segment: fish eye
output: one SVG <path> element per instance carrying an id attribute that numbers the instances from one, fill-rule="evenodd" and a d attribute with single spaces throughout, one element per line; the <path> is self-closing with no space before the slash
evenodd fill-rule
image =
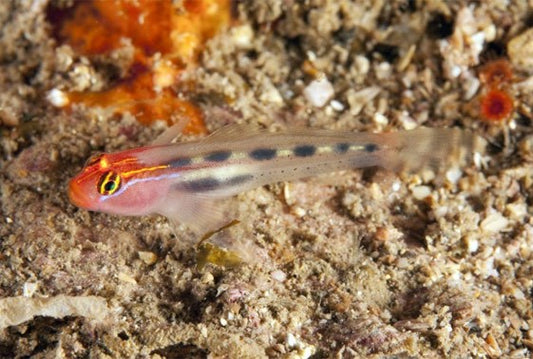
<path id="1" fill-rule="evenodd" d="M 102 195 L 111 195 L 115 193 L 119 189 L 121 185 L 121 176 L 117 173 L 112 171 L 108 171 L 103 174 L 100 178 L 99 183 L 98 181 L 97 188 L 98 192 Z"/>

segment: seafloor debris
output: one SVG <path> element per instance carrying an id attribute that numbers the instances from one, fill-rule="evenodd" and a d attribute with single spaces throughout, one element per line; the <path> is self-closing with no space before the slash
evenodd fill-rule
<path id="1" fill-rule="evenodd" d="M 500 123 L 510 118 L 514 110 L 514 99 L 510 91 L 513 78 L 513 73 L 510 62 L 503 58 L 489 62 L 482 67 L 479 73 L 479 79 L 484 85 L 480 99 L 480 116 L 483 121 L 490 123 Z"/>
<path id="2" fill-rule="evenodd" d="M 482 83 L 488 86 L 497 86 L 506 85 L 510 84 L 513 79 L 513 72 L 510 62 L 502 58 L 489 62 L 481 67 L 479 74 L 479 77 Z"/>
<path id="3" fill-rule="evenodd" d="M 443 67 L 445 76 L 450 79 L 456 78 L 466 72 L 470 67 L 479 64 L 479 56 L 483 48 L 485 43 L 493 40 L 495 36 L 495 27 L 491 20 L 481 7 L 476 8 L 472 7 L 463 7 L 457 14 L 455 25 L 455 29 L 452 35 L 449 39 L 441 40 L 439 46 L 444 60 Z"/>
<path id="4" fill-rule="evenodd" d="M 127 69 L 111 88 L 94 91 L 91 87 L 93 79 L 87 81 L 87 90 L 61 93 L 59 89 L 53 89 L 48 97 L 52 104 L 59 107 L 77 103 L 94 106 L 111 108 L 116 113 L 131 112 L 141 123 L 150 123 L 156 120 L 163 120 L 170 123 L 183 118 L 189 120 L 189 125 L 184 130 L 195 133 L 206 133 L 200 111 L 195 105 L 178 95 L 178 91 L 186 91 L 191 84 L 180 83 L 179 78 L 181 72 L 186 68 L 196 64 L 198 55 L 205 41 L 213 36 L 222 28 L 229 25 L 231 18 L 230 10 L 231 0 L 205 0 L 183 1 L 180 7 L 169 0 L 161 1 L 140 0 L 135 2 L 125 1 L 91 1 L 78 1 L 72 8 L 62 9 L 51 6 L 48 10 L 48 18 L 53 25 L 56 38 L 62 43 L 69 44 L 79 55 L 92 56 L 105 54 L 120 58 L 126 56 Z"/>
<path id="5" fill-rule="evenodd" d="M 311 104 L 316 107 L 322 107 L 332 98 L 334 94 L 334 90 L 332 85 L 325 76 L 312 81 L 304 90 L 304 95 Z"/>
<path id="6" fill-rule="evenodd" d="M 480 107 L 480 115 L 483 120 L 487 122 L 498 123 L 508 119 L 512 114 L 514 107 L 514 100 L 508 92 L 502 89 L 495 88 L 491 88 L 481 96 Z"/>
<path id="7" fill-rule="evenodd" d="M 235 267 L 216 247 L 202 269 L 189 231 L 175 230 L 162 217 L 135 219 L 79 212 L 68 204 L 64 183 L 93 151 L 122 149 L 152 142 L 156 126 L 144 127 L 127 115 L 112 121 L 99 121 L 102 109 L 86 106 L 69 114 L 49 108 L 52 101 L 61 109 L 71 92 L 98 92 L 126 83 L 138 73 L 131 66 L 138 50 L 132 39 L 123 41 L 116 50 L 100 55 L 87 55 L 64 43 L 56 47 L 43 12 L 49 6 L 77 8 L 77 0 L 0 1 L 0 18 L 4 24 L 0 39 L 0 113 L 1 131 L 0 221 L 0 291 L 2 307 L 26 306 L 31 315 L 2 330 L 0 357 L 132 357 L 136 356 L 264 358 L 269 357 L 511 357 L 529 357 L 533 348 L 533 309 L 531 305 L 533 282 L 533 137 L 532 130 L 533 76 L 516 64 L 528 61 L 526 49 L 510 48 L 532 26 L 527 1 L 454 2 L 436 1 L 273 1 L 237 2 L 239 26 L 220 33 L 205 44 L 199 63 L 178 74 L 182 82 L 164 87 L 176 79 L 171 69 L 182 69 L 161 51 L 157 71 L 142 67 L 149 90 L 160 84 L 159 94 L 182 92 L 200 99 L 209 129 L 241 121 L 274 130 L 293 125 L 348 131 L 394 132 L 402 128 L 435 127 L 461 127 L 488 139 L 487 153 L 475 155 L 476 166 L 449 169 L 443 177 L 429 171 L 401 177 L 382 170 L 347 171 L 289 185 L 272 184 L 238 196 L 238 210 L 249 215 L 240 224 L 249 228 L 236 238 L 251 247 L 238 247 L 253 260 L 237 258 Z M 517 105 L 511 121 L 489 126 L 479 122 L 479 96 L 489 91 L 488 83 L 501 83 L 506 74 L 481 78 L 490 60 L 508 58 L 515 76 L 505 85 Z M 106 299 L 91 302 L 112 313 L 101 322 L 80 309 L 57 304 L 59 293 L 70 299 L 89 294 Z M 322 107 L 312 106 L 302 90 L 323 74 L 334 88 L 334 96 Z M 65 307 L 70 317 L 55 319 L 36 307 L 34 295 L 48 296 L 58 310 Z M 464 72 L 451 78 L 442 70 L 449 59 Z M 442 41 L 454 45 L 450 54 L 439 51 Z M 483 44 L 476 63 L 469 61 L 478 44 Z M 172 0 L 179 14 L 187 0 Z M 180 87 L 194 82 L 194 92 Z M 54 89 L 49 99 L 42 92 Z"/>
<path id="8" fill-rule="evenodd" d="M 512 64 L 518 69 L 529 73 L 533 73 L 533 28 L 529 28 L 529 29 L 516 36 L 509 41 L 507 47 L 507 51 Z"/>
<path id="9" fill-rule="evenodd" d="M 68 316 L 80 316 L 99 321 L 103 320 L 110 313 L 105 298 L 94 296 L 75 296 L 57 295 L 59 296 L 42 298 L 36 297 L 26 297 L 22 296 L 2 298 L 0 300 L 0 329 L 19 324 L 32 319 L 37 316 L 47 316 L 57 318 L 62 318 Z"/>

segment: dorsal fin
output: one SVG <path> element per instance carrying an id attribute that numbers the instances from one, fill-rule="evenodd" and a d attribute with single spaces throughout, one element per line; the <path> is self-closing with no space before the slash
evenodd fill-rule
<path id="1" fill-rule="evenodd" d="M 234 124 L 232 125 L 225 126 L 215 131 L 204 139 L 201 141 L 204 143 L 218 142 L 229 141 L 238 139 L 242 139 L 243 137 L 257 134 L 263 131 L 259 126 L 247 124 Z"/>
<path id="2" fill-rule="evenodd" d="M 190 120 L 183 117 L 181 117 L 177 122 L 166 129 L 150 144 L 153 146 L 163 145 L 170 144 L 174 140 L 180 135 L 187 124 Z"/>

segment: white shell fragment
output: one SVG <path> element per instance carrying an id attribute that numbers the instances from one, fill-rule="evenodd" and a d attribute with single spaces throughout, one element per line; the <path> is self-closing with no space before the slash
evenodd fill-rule
<path id="1" fill-rule="evenodd" d="M 340 112 L 344 110 L 344 106 L 341 102 L 336 100 L 332 100 L 330 103 L 331 107 L 336 111 Z"/>
<path id="2" fill-rule="evenodd" d="M 254 34 L 252 27 L 249 25 L 240 25 L 242 26 L 237 26 L 232 29 L 231 34 L 231 38 L 235 45 L 241 48 L 246 48 L 250 47 Z"/>
<path id="3" fill-rule="evenodd" d="M 62 91 L 58 89 L 51 89 L 53 90 L 49 91 L 46 97 L 47 99 L 53 106 L 58 107 L 63 107 L 69 104 L 69 100 L 68 97 L 65 92 Z"/>
<path id="4" fill-rule="evenodd" d="M 32 319 L 36 316 L 47 316 L 55 318 L 62 318 L 68 316 L 80 316 L 99 321 L 103 320 L 109 311 L 105 298 L 94 296 L 73 296 L 57 295 L 59 296 L 44 298 L 30 298 L 21 296 L 15 297 L 9 297 L 0 299 L 0 329 L 4 329 L 10 326 L 17 325 Z"/>
<path id="5" fill-rule="evenodd" d="M 507 212 L 508 212 L 510 217 L 516 220 L 521 220 L 527 215 L 528 211 L 528 209 L 526 203 L 522 202 L 520 203 L 512 203 L 507 205 L 506 208 Z"/>
<path id="6" fill-rule="evenodd" d="M 444 60 L 443 67 L 445 76 L 450 79 L 457 78 L 471 67 L 479 63 L 479 55 L 483 49 L 485 42 L 492 41 L 495 35 L 495 28 L 489 16 L 478 11 L 476 11 L 474 6 L 462 8 L 457 14 L 454 34 L 448 39 L 439 41 L 439 48 Z"/>
<path id="7" fill-rule="evenodd" d="M 509 223 L 508 219 L 504 217 L 501 213 L 497 212 L 490 213 L 481 223 L 480 226 L 483 232 L 496 233 L 501 231 L 507 227 Z"/>
<path id="8" fill-rule="evenodd" d="M 332 85 L 325 76 L 318 79 L 312 81 L 308 86 L 304 88 L 303 93 L 306 99 L 315 107 L 322 107 L 333 97 L 334 93 L 334 89 Z"/>
<path id="9" fill-rule="evenodd" d="M 412 130 L 418 127 L 416 120 L 412 118 L 410 114 L 406 111 L 403 111 L 398 114 L 398 122 L 401 123 L 402 127 L 406 130 Z"/>
<path id="10" fill-rule="evenodd" d="M 370 61 L 366 57 L 361 55 L 357 55 L 354 60 L 354 66 L 356 70 L 360 75 L 367 75 L 370 69 Z"/>
<path id="11" fill-rule="evenodd" d="M 264 84 L 261 94 L 258 98 L 263 102 L 265 102 L 279 105 L 283 104 L 283 98 L 278 90 L 269 82 L 268 82 Z"/>
<path id="12" fill-rule="evenodd" d="M 23 288 L 23 296 L 26 297 L 31 297 L 34 295 L 38 288 L 38 283 L 32 282 L 25 282 Z"/>
<path id="13" fill-rule="evenodd" d="M 279 282 L 283 282 L 285 281 L 287 276 L 286 273 L 281 270 L 275 270 L 271 272 L 271 278 Z"/>
<path id="14" fill-rule="evenodd" d="M 478 76 L 471 71 L 467 71 L 465 72 L 464 72 L 462 80 L 464 93 L 463 98 L 466 100 L 471 100 L 478 92 L 481 85 L 481 83 L 478 77 Z"/>
<path id="15" fill-rule="evenodd" d="M 157 256 L 155 253 L 148 251 L 139 251 L 138 254 L 139 258 L 146 264 L 150 265 L 155 263 L 157 260 Z"/>
<path id="16" fill-rule="evenodd" d="M 431 195 L 431 188 L 428 186 L 421 185 L 419 186 L 414 186 L 416 187 L 412 188 L 412 192 L 415 199 L 419 200 L 423 200 Z"/>
<path id="17" fill-rule="evenodd" d="M 469 253 L 473 253 L 477 251 L 479 248 L 479 241 L 475 238 L 472 236 L 468 236 L 464 239 L 466 247 L 466 248 Z"/>
<path id="18" fill-rule="evenodd" d="M 350 107 L 350 114 L 355 115 L 359 114 L 366 104 L 370 102 L 378 95 L 381 90 L 381 88 L 377 86 L 369 86 L 371 87 L 364 88 L 358 91 L 352 90 L 354 89 L 349 89 L 346 94 L 347 101 Z"/>
<path id="19" fill-rule="evenodd" d="M 457 184 L 458 182 L 461 178 L 463 174 L 462 170 L 458 167 L 451 167 L 446 173 L 446 178 L 450 183 Z"/>

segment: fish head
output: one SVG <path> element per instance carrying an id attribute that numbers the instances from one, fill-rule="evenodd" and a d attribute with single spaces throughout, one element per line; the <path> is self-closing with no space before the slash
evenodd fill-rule
<path id="1" fill-rule="evenodd" d="M 124 151 L 110 154 L 99 154 L 91 157 L 80 173 L 70 180 L 68 187 L 68 193 L 71 203 L 86 210 L 131 216 L 147 214 L 151 199 L 155 197 L 143 191 L 143 184 L 138 175 L 143 172 L 143 165 L 129 152 Z"/>

